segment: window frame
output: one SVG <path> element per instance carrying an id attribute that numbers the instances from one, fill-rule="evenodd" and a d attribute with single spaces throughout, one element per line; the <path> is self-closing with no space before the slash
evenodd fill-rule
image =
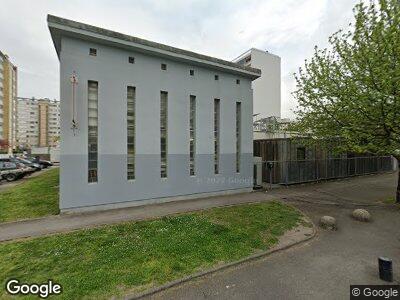
<path id="1" fill-rule="evenodd" d="M 97 55 L 97 48 L 91 48 L 93 47 L 89 48 L 89 56 L 93 56 L 96 57 Z"/>
<path id="2" fill-rule="evenodd" d="M 306 160 L 307 155 L 306 152 L 306 147 L 304 146 L 300 146 L 296 147 L 296 158 L 299 162 L 300 161 Z"/>
<path id="3" fill-rule="evenodd" d="M 168 91 L 160 91 L 160 161 L 161 173 L 160 171 L 161 178 L 168 178 Z"/>
<path id="4" fill-rule="evenodd" d="M 88 120 L 88 179 L 88 183 L 98 183 L 98 149 L 99 151 L 98 142 L 99 138 L 98 103 L 99 96 L 98 98 L 99 85 L 98 81 L 88 80 L 87 94 Z M 91 124 L 91 118 L 95 125 Z M 91 96 L 96 96 L 92 100 Z M 95 89 L 95 91 L 91 91 L 91 89 Z"/>
<path id="5" fill-rule="evenodd" d="M 241 138 L 242 110 L 241 102 L 237 101 L 239 102 L 236 102 L 236 173 L 240 173 L 241 157 L 241 142 L 242 136 Z"/>
<path id="6" fill-rule="evenodd" d="M 214 174 L 216 175 L 220 174 L 220 122 L 220 105 L 220 99 L 216 98 L 214 100 Z"/>
<path id="7" fill-rule="evenodd" d="M 127 86 L 127 95 L 126 99 L 127 109 L 127 141 L 127 180 L 135 180 L 135 171 L 136 141 L 136 87 L 132 86 Z M 129 107 L 130 103 L 132 106 L 131 112 Z M 130 95 L 132 95 L 132 100 L 130 99 Z M 132 132 L 132 134 L 129 133 Z"/>
<path id="8" fill-rule="evenodd" d="M 196 162 L 195 164 L 196 156 L 196 124 L 197 120 L 196 119 L 197 103 L 196 96 L 194 95 L 190 95 L 189 100 L 189 172 L 190 176 L 196 176 Z"/>

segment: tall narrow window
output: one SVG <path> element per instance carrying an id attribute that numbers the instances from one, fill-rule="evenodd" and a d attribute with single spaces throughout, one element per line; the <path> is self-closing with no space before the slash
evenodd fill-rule
<path id="1" fill-rule="evenodd" d="M 240 102 L 236 102 L 236 172 L 239 173 L 240 171 L 240 166 L 241 148 L 241 104 Z"/>
<path id="2" fill-rule="evenodd" d="M 214 99 L 214 170 L 215 174 L 219 174 L 219 163 L 220 141 L 220 100 L 218 99 Z"/>
<path id="3" fill-rule="evenodd" d="M 168 134 L 168 93 L 164 91 L 161 91 L 160 102 L 160 129 L 161 161 L 161 177 L 166 179 L 167 175 L 167 158 L 168 152 L 167 154 Z"/>
<path id="4" fill-rule="evenodd" d="M 98 182 L 98 82 L 94 81 L 88 81 L 88 182 Z"/>
<path id="5" fill-rule="evenodd" d="M 135 179 L 135 87 L 129 86 L 127 88 L 127 179 L 130 180 Z"/>
<path id="6" fill-rule="evenodd" d="M 196 96 L 191 95 L 190 98 L 190 129 L 189 127 L 190 135 L 190 146 L 189 144 L 190 152 L 190 175 L 193 176 L 195 175 L 195 163 L 196 143 Z"/>

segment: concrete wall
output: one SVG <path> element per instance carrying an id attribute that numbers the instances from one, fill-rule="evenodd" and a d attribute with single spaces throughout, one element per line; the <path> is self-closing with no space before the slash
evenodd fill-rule
<path id="1" fill-rule="evenodd" d="M 152 56 L 109 47 L 77 39 L 63 37 L 60 56 L 61 106 L 61 156 L 60 209 L 65 210 L 96 205 L 118 204 L 149 199 L 250 188 L 252 187 L 253 146 L 252 135 L 252 92 L 250 79 Z M 88 184 L 87 80 L 99 81 L 98 115 L 99 131 L 98 142 L 98 182 Z M 136 155 L 135 180 L 127 181 L 126 148 L 126 85 L 136 86 Z M 168 178 L 160 178 L 160 90 L 168 91 Z M 196 130 L 196 176 L 189 176 L 189 95 L 195 95 L 197 101 Z M 221 107 L 220 152 L 220 175 L 214 175 L 213 108 L 214 98 L 219 98 Z M 241 172 L 236 174 L 235 115 L 236 100 L 242 102 Z M 72 111 L 72 92 L 70 77 L 75 70 L 79 81 L 76 94 L 78 131 L 74 135 L 71 129 Z M 90 47 L 97 49 L 97 56 L 93 57 L 88 55 Z M 128 56 L 135 56 L 135 64 L 128 64 Z M 160 63 L 167 63 L 168 71 L 161 71 Z M 189 69 L 195 69 L 195 76 L 189 76 Z M 214 80 L 214 74 L 219 74 L 219 81 Z M 237 86 L 236 79 L 240 79 L 241 83 Z"/>
<path id="2" fill-rule="evenodd" d="M 251 49 L 251 66 L 256 68 L 261 69 L 262 73 L 261 77 L 253 81 L 254 113 L 259 113 L 263 117 L 275 116 L 280 118 L 281 114 L 281 61 L 280 57 L 257 49 Z"/>

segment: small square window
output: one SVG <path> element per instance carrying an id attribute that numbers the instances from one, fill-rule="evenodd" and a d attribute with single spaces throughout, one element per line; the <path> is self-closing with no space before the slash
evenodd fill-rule
<path id="1" fill-rule="evenodd" d="M 161 66 L 161 70 L 167 70 L 167 65 L 164 63 L 162 63 Z"/>
<path id="2" fill-rule="evenodd" d="M 215 80 L 219 80 L 219 75 L 215 75 L 214 78 Z"/>
<path id="3" fill-rule="evenodd" d="M 89 55 L 93 56 L 97 56 L 97 49 L 93 48 L 90 48 Z"/>
<path id="4" fill-rule="evenodd" d="M 194 70 L 191 69 L 190 72 L 190 76 L 194 76 Z"/>
<path id="5" fill-rule="evenodd" d="M 135 58 L 131 56 L 130 56 L 128 60 L 129 60 L 129 63 L 134 64 L 135 62 Z"/>
<path id="6" fill-rule="evenodd" d="M 305 160 L 306 158 L 306 148 L 304 147 L 297 147 L 296 151 L 297 153 L 296 152 L 297 156 L 297 160 Z"/>
<path id="7" fill-rule="evenodd" d="M 236 84 L 240 84 L 240 79 L 236 79 Z"/>

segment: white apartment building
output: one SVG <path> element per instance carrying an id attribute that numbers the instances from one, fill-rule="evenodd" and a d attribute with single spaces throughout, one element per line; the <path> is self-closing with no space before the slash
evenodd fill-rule
<path id="1" fill-rule="evenodd" d="M 260 69 L 262 73 L 261 77 L 252 82 L 253 94 L 253 100 L 254 104 L 253 109 L 253 114 L 258 114 L 260 118 L 273 117 L 281 118 L 281 60 L 279 56 L 258 49 L 252 48 L 233 60 L 235 62 L 241 65 Z"/>
<path id="2" fill-rule="evenodd" d="M 17 134 L 16 132 L 18 146 L 25 148 L 55 146 L 58 142 L 60 134 L 60 105 L 58 101 L 48 99 L 22 98 L 18 98 L 17 105 L 18 109 L 17 120 Z"/>

